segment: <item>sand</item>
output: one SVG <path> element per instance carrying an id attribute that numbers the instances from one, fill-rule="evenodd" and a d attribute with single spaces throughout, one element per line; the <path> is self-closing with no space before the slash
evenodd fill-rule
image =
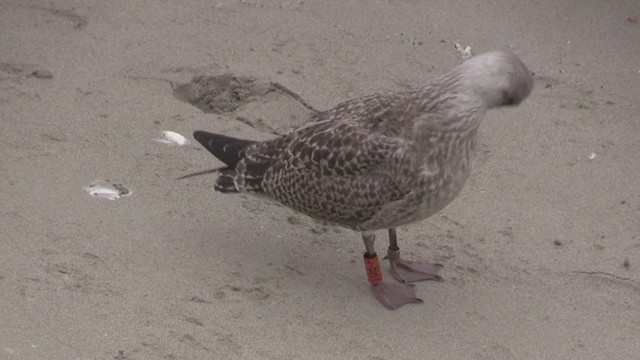
<path id="1" fill-rule="evenodd" d="M 640 25 L 628 19 L 640 13 L 638 1 L 494 1 L 470 2 L 420 1 L 70 1 L 11 1 L 0 4 L 0 359 L 635 359 L 640 356 L 640 89 Z M 348 230 L 322 226 L 297 213 L 247 197 L 214 193 L 212 175 L 176 181 L 177 177 L 221 164 L 196 144 L 180 147 L 154 141 L 165 129 L 189 136 L 197 129 L 262 140 L 302 123 L 315 109 L 327 109 L 343 100 L 376 91 L 417 86 L 462 62 L 455 49 L 456 42 L 476 53 L 494 49 L 512 49 L 537 74 L 534 94 L 520 107 L 490 113 L 481 126 L 480 148 L 473 174 L 462 195 L 441 213 L 425 221 L 398 229 L 400 245 L 407 256 L 444 263 L 444 283 L 420 282 L 415 289 L 426 303 L 387 311 L 370 294 L 362 262 L 363 245 L 358 234 Z M 98 179 L 120 184 L 132 194 L 112 201 L 90 196 L 84 189 Z M 383 254 L 387 237 L 381 232 L 376 246 Z"/>

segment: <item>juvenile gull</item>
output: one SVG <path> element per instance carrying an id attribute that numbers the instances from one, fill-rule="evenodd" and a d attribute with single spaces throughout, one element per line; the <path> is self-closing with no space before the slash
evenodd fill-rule
<path id="1" fill-rule="evenodd" d="M 472 58 L 416 90 L 372 94 L 346 101 L 329 110 L 315 114 L 307 124 L 277 138 L 259 142 L 200 131 L 194 133 L 195 139 L 227 166 L 218 171 L 215 190 L 226 193 L 237 192 L 264 195 L 313 218 L 361 232 L 365 246 L 364 260 L 372 290 L 376 298 L 388 308 L 396 308 L 408 303 L 420 302 L 409 283 L 421 280 L 440 280 L 438 273 L 440 265 L 401 259 L 397 241 L 395 227 L 422 220 L 441 210 L 459 194 L 471 171 L 471 162 L 475 152 L 478 127 L 488 109 L 522 102 L 531 92 L 534 80 L 525 65 L 510 52 L 490 52 Z M 392 275 L 401 283 L 393 284 L 383 281 L 379 258 L 375 251 L 373 230 L 388 229 L 389 239 L 388 257 Z"/>

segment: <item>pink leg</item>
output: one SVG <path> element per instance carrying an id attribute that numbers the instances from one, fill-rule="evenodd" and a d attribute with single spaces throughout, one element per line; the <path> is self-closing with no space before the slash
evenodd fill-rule
<path id="1" fill-rule="evenodd" d="M 425 262 L 403 260 L 400 256 L 400 251 L 398 246 L 395 228 L 389 228 L 389 241 L 390 243 L 387 256 L 390 262 L 392 275 L 400 282 L 405 284 L 417 281 L 430 280 L 442 281 L 442 277 L 438 275 L 438 271 L 442 268 L 442 265 Z"/>
<path id="2" fill-rule="evenodd" d="M 409 303 L 423 303 L 421 299 L 417 298 L 413 289 L 405 284 L 388 284 L 383 281 L 382 272 L 379 258 L 373 250 L 373 245 L 375 238 L 373 234 L 365 233 L 363 237 L 367 251 L 364 256 L 365 267 L 367 271 L 368 279 L 371 284 L 371 289 L 374 296 L 379 302 L 389 309 L 395 309 Z"/>

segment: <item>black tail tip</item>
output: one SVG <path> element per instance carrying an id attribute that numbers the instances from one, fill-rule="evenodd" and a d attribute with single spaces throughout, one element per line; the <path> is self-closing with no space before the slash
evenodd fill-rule
<path id="1" fill-rule="evenodd" d="M 197 130 L 193 132 L 193 136 L 196 140 L 201 141 L 199 140 L 206 138 L 207 136 L 214 135 L 205 131 Z"/>

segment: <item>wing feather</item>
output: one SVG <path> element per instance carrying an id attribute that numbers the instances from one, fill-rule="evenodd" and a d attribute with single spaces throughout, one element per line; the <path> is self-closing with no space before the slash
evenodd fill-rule
<path id="1" fill-rule="evenodd" d="M 401 160 L 405 145 L 403 140 L 368 131 L 359 124 L 352 122 L 319 122 L 274 140 L 252 145 L 246 149 L 245 156 L 236 169 L 238 176 L 237 184 L 240 191 L 265 193 L 284 204 L 318 219 L 351 226 L 369 219 L 387 203 L 402 198 L 407 192 L 405 184 L 398 182 L 394 172 L 399 168 L 396 163 Z"/>

